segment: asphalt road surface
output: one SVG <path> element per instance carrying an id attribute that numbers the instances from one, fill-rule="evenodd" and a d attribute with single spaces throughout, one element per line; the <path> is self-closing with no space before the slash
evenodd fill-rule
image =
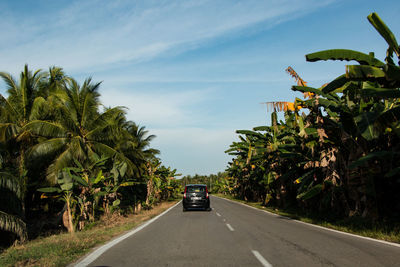
<path id="1" fill-rule="evenodd" d="M 400 266 L 400 247 L 334 232 L 304 224 L 284 217 L 274 215 L 223 199 L 211 197 L 211 203 L 212 211 L 182 211 L 182 204 L 178 205 L 146 227 L 115 245 L 99 256 L 90 266 L 262 266 Z"/>

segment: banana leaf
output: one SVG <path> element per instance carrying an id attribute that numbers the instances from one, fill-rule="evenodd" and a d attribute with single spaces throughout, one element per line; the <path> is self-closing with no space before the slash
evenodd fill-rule
<path id="1" fill-rule="evenodd" d="M 323 88 L 322 87 L 322 92 L 327 93 L 333 92 L 334 91 L 344 86 L 349 81 L 345 74 L 343 74 L 332 81 L 327 85 Z"/>
<path id="2" fill-rule="evenodd" d="M 369 21 L 373 26 L 386 41 L 392 50 L 393 49 L 396 53 L 398 57 L 400 53 L 400 49 L 396 39 L 394 35 L 391 31 L 383 21 L 378 15 L 376 12 L 372 13 L 367 17 Z"/>
<path id="3" fill-rule="evenodd" d="M 400 90 L 398 89 L 379 88 L 367 88 L 360 91 L 363 96 L 372 97 L 391 98 L 400 98 Z"/>
<path id="4" fill-rule="evenodd" d="M 366 163 L 371 160 L 375 159 L 384 160 L 392 157 L 395 155 L 396 155 L 400 154 L 399 152 L 385 151 L 375 151 L 377 152 L 372 152 L 367 155 L 360 158 L 356 160 L 349 165 L 349 169 L 353 169 L 358 167 Z"/>
<path id="5" fill-rule="evenodd" d="M 280 144 L 278 147 L 278 149 L 285 149 L 296 148 L 299 146 L 295 144 Z"/>
<path id="6" fill-rule="evenodd" d="M 104 177 L 102 173 L 102 171 L 101 169 L 98 173 L 97 177 L 94 179 L 93 184 L 97 184 L 98 183 L 102 180 L 104 179 Z"/>
<path id="7" fill-rule="evenodd" d="M 390 64 L 386 64 L 388 65 L 385 65 L 384 69 L 388 80 L 394 80 L 398 82 L 400 82 L 400 68 L 397 66 Z M 397 86 L 399 86 L 398 84 Z"/>
<path id="8" fill-rule="evenodd" d="M 45 188 L 41 188 L 37 189 L 37 191 L 45 193 L 61 193 L 62 191 L 62 190 L 56 187 L 47 187 Z"/>
<path id="9" fill-rule="evenodd" d="M 267 138 L 262 134 L 257 132 L 256 132 L 248 130 L 237 130 L 236 133 L 238 134 L 242 134 L 252 136 L 263 139 Z"/>
<path id="10" fill-rule="evenodd" d="M 66 191 L 71 191 L 73 188 L 73 183 L 64 183 L 60 185 L 61 190 Z"/>
<path id="11" fill-rule="evenodd" d="M 312 176 L 316 171 L 316 169 L 314 168 L 312 169 L 294 181 L 295 184 L 299 184 L 303 182 L 308 180 L 308 179 L 312 177 Z"/>
<path id="12" fill-rule="evenodd" d="M 346 78 L 351 79 L 364 80 L 373 79 L 384 78 L 386 77 L 385 72 L 381 69 L 376 67 L 361 65 L 347 65 L 346 68 Z"/>
<path id="13" fill-rule="evenodd" d="M 383 127 L 386 127 L 395 123 L 395 125 L 398 125 L 398 121 L 400 120 L 400 106 L 396 106 L 380 114 L 378 118 L 377 119 L 377 123 Z M 395 129 L 398 127 L 394 127 Z"/>
<path id="14" fill-rule="evenodd" d="M 120 205 L 120 200 L 118 199 L 112 202 L 114 203 L 112 205 L 115 207 L 119 205 Z"/>
<path id="15" fill-rule="evenodd" d="M 322 190 L 323 186 L 322 184 L 319 184 L 304 192 L 296 196 L 298 197 L 295 198 L 303 200 L 307 200 L 319 194 Z"/>
<path id="16" fill-rule="evenodd" d="M 80 184 L 81 185 L 87 187 L 89 186 L 88 182 L 86 181 L 82 178 L 76 175 L 71 174 L 71 176 L 73 179 L 74 180 Z"/>
<path id="17" fill-rule="evenodd" d="M 334 93 L 342 93 L 346 91 L 350 91 L 359 89 L 360 87 L 359 82 L 351 81 L 348 82 L 343 85 L 343 86 L 338 88 L 331 92 Z"/>
<path id="18" fill-rule="evenodd" d="M 265 131 L 269 132 L 271 131 L 271 127 L 269 126 L 257 126 L 259 127 L 254 127 L 253 130 L 256 131 Z"/>
<path id="19" fill-rule="evenodd" d="M 330 110 L 334 112 L 340 112 L 342 110 L 340 104 L 336 102 L 321 98 L 319 98 L 318 101 L 319 105 L 323 106 L 325 108 Z"/>
<path id="20" fill-rule="evenodd" d="M 380 61 L 371 55 L 365 54 L 361 52 L 345 49 L 332 49 L 330 50 L 326 50 L 309 54 L 306 55 L 306 60 L 310 62 L 314 62 L 322 60 L 344 60 L 349 61 L 353 60 L 357 61 L 360 65 L 369 65 L 373 66 L 380 67 L 384 66 L 384 63 Z"/>
<path id="21" fill-rule="evenodd" d="M 369 141 L 378 138 L 380 134 L 376 127 L 374 125 L 375 120 L 379 117 L 380 114 L 376 112 L 362 112 L 361 114 L 355 117 L 354 118 L 354 122 L 355 121 L 359 131 L 364 138 Z"/>
<path id="22" fill-rule="evenodd" d="M 309 128 L 304 128 L 304 129 L 306 133 L 306 134 L 310 136 L 310 135 L 316 137 L 314 136 L 318 136 L 318 132 L 316 128 L 307 127 Z"/>

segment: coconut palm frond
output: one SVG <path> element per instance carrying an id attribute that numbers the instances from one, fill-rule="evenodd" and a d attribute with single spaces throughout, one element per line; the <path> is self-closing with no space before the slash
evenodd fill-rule
<path id="1" fill-rule="evenodd" d="M 44 137 L 67 137 L 67 135 L 66 131 L 62 126 L 62 125 L 57 122 L 52 122 L 39 120 L 35 120 L 25 125 L 24 129 L 29 131 L 37 135 Z"/>
<path id="2" fill-rule="evenodd" d="M 42 97 L 36 97 L 33 103 L 30 114 L 29 115 L 29 120 L 31 121 L 40 119 L 41 117 L 42 112 L 46 109 L 48 104 L 46 100 Z"/>
<path id="3" fill-rule="evenodd" d="M 7 172 L 0 172 L 0 188 L 6 189 L 14 193 L 19 199 L 23 199 L 23 192 L 21 189 L 21 185 L 19 180 L 11 174 Z"/>
<path id="4" fill-rule="evenodd" d="M 21 128 L 16 125 L 17 124 L 11 123 L 0 123 L 0 142 L 5 142 L 9 140 L 14 139 L 18 136 L 18 132 L 19 133 Z"/>
<path id="5" fill-rule="evenodd" d="M 69 139 L 65 138 L 53 138 L 53 139 L 42 141 L 41 143 L 37 144 L 30 149 L 27 154 L 28 158 L 35 159 L 39 159 L 45 157 L 45 156 L 54 155 L 58 154 L 61 149 L 65 146 Z"/>
<path id="6" fill-rule="evenodd" d="M 46 180 L 52 184 L 55 184 L 57 180 L 57 174 L 64 168 L 70 166 L 70 165 L 73 161 L 73 156 L 69 148 L 59 155 L 56 158 L 52 163 L 47 169 L 46 174 L 47 172 L 46 179 Z"/>
<path id="7" fill-rule="evenodd" d="M 17 235 L 21 241 L 25 241 L 27 238 L 27 231 L 25 222 L 17 216 L 5 213 L 6 212 L 0 211 L 0 229 L 6 231 L 11 232 Z"/>
<path id="8" fill-rule="evenodd" d="M 7 91 L 10 95 L 11 91 L 16 91 L 18 87 L 18 85 L 14 78 L 13 78 L 11 74 L 4 72 L 0 72 L 0 76 L 6 84 L 7 86 Z"/>

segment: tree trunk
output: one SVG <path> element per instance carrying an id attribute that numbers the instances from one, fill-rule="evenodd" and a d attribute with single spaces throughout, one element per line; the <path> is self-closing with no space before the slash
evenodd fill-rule
<path id="1" fill-rule="evenodd" d="M 150 203 L 150 197 L 152 193 L 153 189 L 153 187 L 152 178 L 150 178 L 147 183 L 147 190 L 146 201 L 146 205 L 149 205 Z"/>

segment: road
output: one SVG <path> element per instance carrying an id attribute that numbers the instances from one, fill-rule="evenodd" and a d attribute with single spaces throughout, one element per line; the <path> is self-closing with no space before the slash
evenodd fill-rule
<path id="1" fill-rule="evenodd" d="M 90 266 L 353 266 L 400 266 L 400 247 L 325 230 L 305 224 L 283 217 L 274 215 L 226 200 L 211 196 L 212 211 L 196 211 L 182 212 L 182 204 L 178 205 L 146 227 L 115 245 L 99 256 Z"/>

